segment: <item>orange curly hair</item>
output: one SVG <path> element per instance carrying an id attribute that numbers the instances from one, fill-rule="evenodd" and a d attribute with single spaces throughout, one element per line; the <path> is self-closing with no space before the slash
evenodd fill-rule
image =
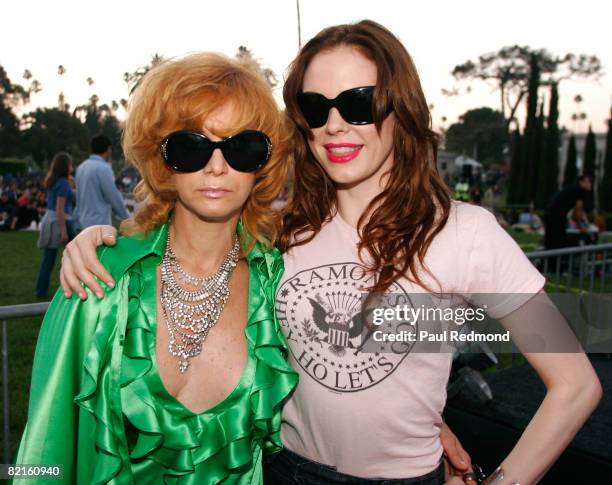
<path id="1" fill-rule="evenodd" d="M 257 240 L 267 247 L 275 244 L 280 234 L 280 217 L 277 211 L 271 209 L 271 205 L 281 191 L 288 169 L 286 147 L 288 134 L 268 83 L 252 61 L 232 59 L 215 53 L 198 53 L 160 63 L 146 74 L 133 94 L 128 107 L 128 116 L 123 136 L 123 149 L 126 157 L 138 170 L 143 178 L 134 191 L 136 197 L 142 204 L 133 217 L 123 222 L 120 229 L 123 234 L 145 233 L 165 222 L 178 196 L 171 180 L 172 170 L 165 163 L 160 154 L 160 143 L 169 133 L 181 129 L 200 130 L 206 117 L 229 101 L 239 108 L 230 133 L 216 133 L 220 136 L 228 136 L 248 128 L 263 131 L 270 137 L 273 149 L 271 158 L 266 165 L 255 173 L 255 184 L 242 210 L 243 235 L 251 238 L 251 247 Z"/>

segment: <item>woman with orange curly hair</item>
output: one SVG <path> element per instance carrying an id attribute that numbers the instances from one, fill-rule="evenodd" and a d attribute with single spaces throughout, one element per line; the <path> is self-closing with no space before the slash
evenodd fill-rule
<path id="1" fill-rule="evenodd" d="M 489 212 L 476 206 L 453 201 L 436 168 L 437 136 L 431 129 L 430 115 L 415 67 L 407 51 L 391 32 L 372 21 L 326 28 L 304 46 L 290 68 L 283 92 L 287 114 L 296 131 L 292 139 L 295 184 L 293 197 L 286 209 L 280 245 L 284 253 L 285 273 L 276 292 L 276 311 L 290 348 L 290 362 L 300 375 L 300 384 L 283 409 L 281 437 L 285 450 L 271 456 L 266 469 L 266 483 L 283 485 L 348 484 L 440 485 L 444 480 L 442 433 L 446 387 L 452 362 L 452 345 L 373 345 L 375 326 L 360 312 L 364 293 L 407 304 L 424 295 L 455 295 L 483 307 L 507 329 L 534 328 L 544 316 L 558 334 L 568 327 L 542 291 L 545 280 Z M 546 385 L 546 398 L 513 450 L 485 482 L 503 485 L 512 483 L 535 484 L 542 477 L 593 410 L 601 396 L 601 385 L 583 351 L 525 354 Z M 110 277 L 94 261 L 93 244 L 102 242 L 100 227 L 71 243 L 75 255 L 62 270 L 65 291 L 82 292 L 74 274 L 96 289 L 88 270 L 104 279 Z M 447 483 L 476 483 L 473 471 L 448 478 Z"/>
<path id="2" fill-rule="evenodd" d="M 297 375 L 286 363 L 286 343 L 273 313 L 274 290 L 283 268 L 280 253 L 270 245 L 278 236 L 280 218 L 270 207 L 280 191 L 287 172 L 280 115 L 265 79 L 251 66 L 216 54 L 195 54 L 157 66 L 146 75 L 131 100 L 123 141 L 125 153 L 144 176 L 136 191 L 143 205 L 121 228 L 124 235 L 114 247 L 102 250 L 98 256 L 117 282 L 104 299 L 66 299 L 59 291 L 44 318 L 34 360 L 28 420 L 16 464 L 61 464 L 64 483 L 262 483 L 262 451 L 280 449 L 280 406 L 297 384 Z"/>

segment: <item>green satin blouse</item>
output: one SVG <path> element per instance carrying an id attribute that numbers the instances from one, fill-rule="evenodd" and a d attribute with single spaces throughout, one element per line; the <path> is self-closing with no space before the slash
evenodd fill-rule
<path id="1" fill-rule="evenodd" d="M 16 460 L 17 464 L 63 464 L 64 470 L 63 483 L 92 483 L 251 484 L 262 484 L 262 453 L 280 450 L 280 407 L 297 385 L 298 376 L 286 363 L 287 345 L 274 314 L 274 294 L 283 271 L 282 257 L 277 249 L 265 251 L 258 244 L 246 257 L 249 268 L 248 318 L 245 330 L 248 353 L 246 367 L 236 387 L 223 401 L 202 413 L 192 413 L 167 392 L 161 380 L 155 360 L 156 314 L 156 268 L 162 260 L 168 227 L 164 224 L 143 238 L 119 238 L 115 247 L 103 247 L 98 255 L 117 283 L 114 289 L 106 288 L 106 297 L 101 301 L 88 291 L 88 299 L 82 303 L 76 295 L 67 300 L 60 291 L 56 295 L 43 321 L 35 355 L 27 423 Z"/>

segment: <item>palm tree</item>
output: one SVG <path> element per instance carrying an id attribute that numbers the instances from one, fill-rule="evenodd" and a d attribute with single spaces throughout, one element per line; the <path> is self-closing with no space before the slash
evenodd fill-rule
<path id="1" fill-rule="evenodd" d="M 246 59 L 251 62 L 255 64 L 260 73 L 264 76 L 266 80 L 271 87 L 275 87 L 278 83 L 278 79 L 276 75 L 271 68 L 264 68 L 261 64 L 260 60 L 255 58 L 251 50 L 244 45 L 239 46 L 235 57 L 239 59 Z"/>
<path id="2" fill-rule="evenodd" d="M 140 83 L 145 74 L 151 69 L 159 64 L 165 60 L 163 56 L 157 53 L 152 55 L 150 63 L 147 65 L 139 68 L 135 71 L 131 73 L 125 71 L 123 78 L 128 87 L 129 94 L 131 94 L 134 90 Z"/>
<path id="3" fill-rule="evenodd" d="M 42 84 L 37 79 L 33 79 L 30 84 L 30 86 L 28 90 L 28 101 L 30 101 L 33 96 L 34 95 L 38 93 L 42 90 Z"/>
<path id="4" fill-rule="evenodd" d="M 42 90 L 42 86 L 39 80 L 33 79 L 33 74 L 29 69 L 25 69 L 22 76 L 25 80 L 30 82 L 30 87 L 24 92 L 23 100 L 24 104 L 29 103 L 33 94 L 36 94 Z"/>
<path id="5" fill-rule="evenodd" d="M 573 126 L 573 131 L 577 133 L 577 128 L 580 129 L 583 123 L 578 123 L 578 126 L 576 126 L 578 120 L 582 121 L 586 119 L 586 113 L 582 112 L 580 106 L 583 101 L 583 97 L 579 94 L 574 97 L 574 101 L 576 104 L 576 110 L 578 111 L 572 114 Z"/>
<path id="6" fill-rule="evenodd" d="M 60 91 L 58 98 L 58 106 L 59 110 L 64 111 L 68 111 L 69 106 L 68 105 L 65 101 L 65 97 L 63 93 L 63 91 Z M 66 69 L 63 65 L 59 64 L 57 72 L 61 79 L 66 73 Z"/>

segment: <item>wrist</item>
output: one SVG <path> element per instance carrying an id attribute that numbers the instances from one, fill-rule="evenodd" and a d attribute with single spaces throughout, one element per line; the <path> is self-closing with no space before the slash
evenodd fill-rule
<path id="1" fill-rule="evenodd" d="M 505 484 L 504 477 L 505 479 L 504 469 L 499 465 L 490 475 L 486 477 L 482 483 L 484 485 L 500 485 Z M 520 485 L 518 482 L 514 481 L 507 485 Z"/>

